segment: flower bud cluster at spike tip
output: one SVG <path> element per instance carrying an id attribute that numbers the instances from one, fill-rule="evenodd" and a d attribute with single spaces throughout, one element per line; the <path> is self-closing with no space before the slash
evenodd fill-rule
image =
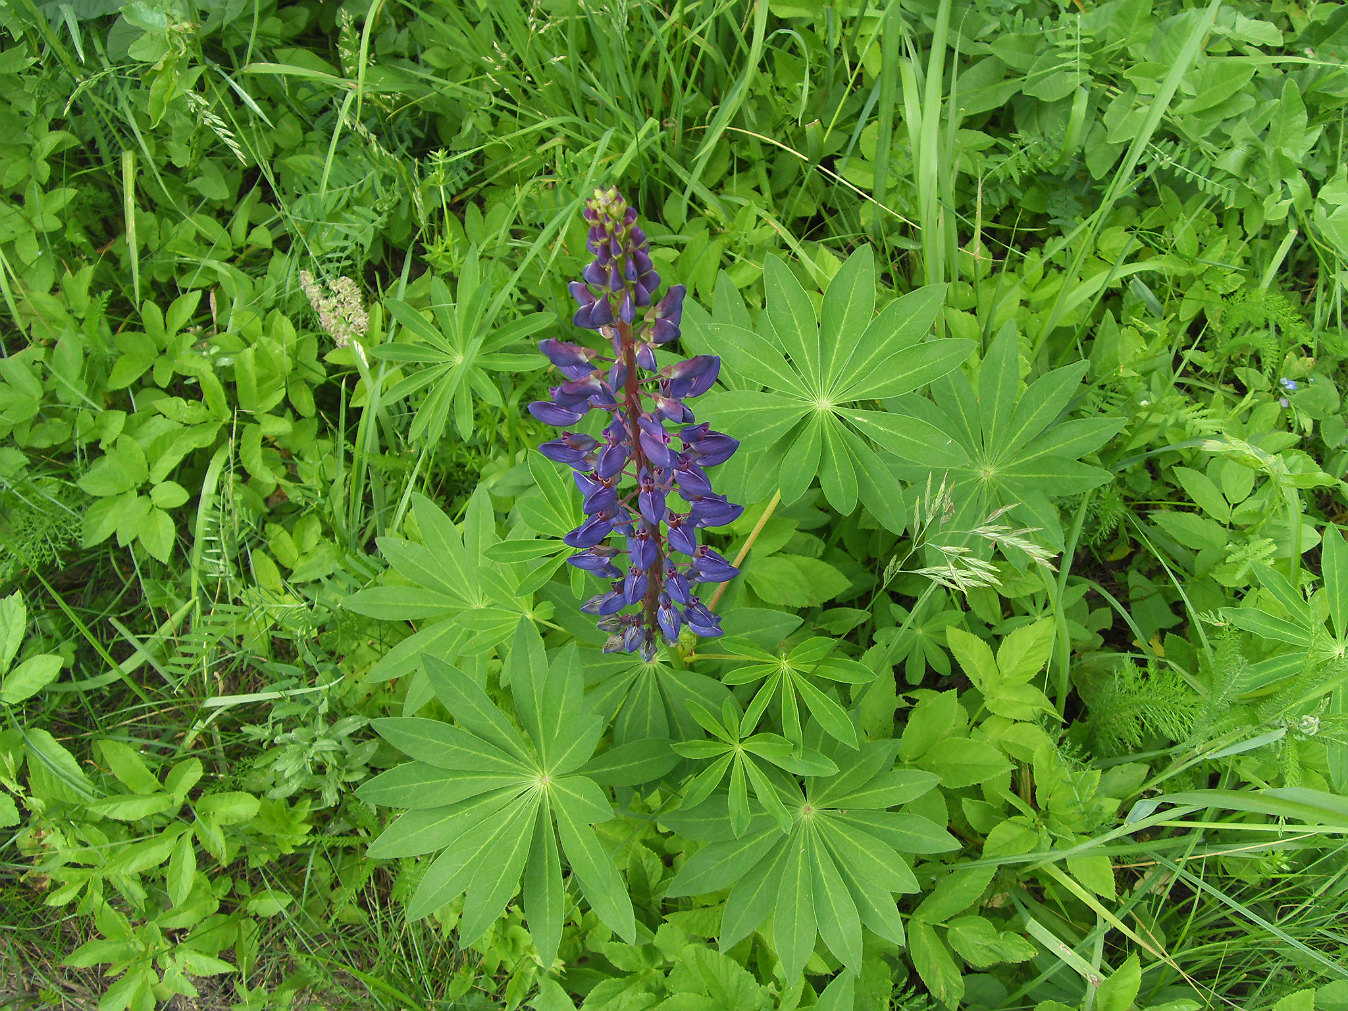
<path id="1" fill-rule="evenodd" d="M 599 628 L 610 635 L 604 651 L 640 652 L 646 660 L 653 658 L 659 636 L 673 644 L 684 626 L 699 636 L 721 635 L 719 620 L 692 591 L 700 583 L 725 583 L 739 571 L 717 552 L 697 542 L 697 529 L 731 523 L 743 509 L 714 492 L 705 469 L 729 459 L 739 442 L 698 422 L 685 401 L 709 390 L 719 373 L 720 358 L 704 354 L 659 367 L 655 348 L 678 339 L 685 288 L 673 285 L 659 302 L 652 302 L 659 284 L 636 213 L 615 189 L 598 190 L 586 206 L 587 248 L 596 257 L 569 288 L 579 307 L 573 322 L 579 327 L 596 330 L 609 341 L 613 355 L 549 338 L 539 348 L 565 379 L 550 389 L 551 400 L 533 402 L 528 409 L 537 420 L 566 430 L 592 410 L 609 416 L 598 436 L 568 430 L 538 447 L 544 455 L 573 469 L 587 519 L 563 540 L 578 551 L 568 562 L 611 582 L 609 590 L 588 600 L 581 609 L 599 617 Z M 676 492 L 689 506 L 676 512 L 668 500 Z"/>

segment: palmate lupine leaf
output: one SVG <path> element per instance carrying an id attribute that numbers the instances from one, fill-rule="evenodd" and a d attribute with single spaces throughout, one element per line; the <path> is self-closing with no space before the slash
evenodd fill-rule
<path id="1" fill-rule="evenodd" d="M 828 502 L 843 515 L 852 512 L 859 499 L 888 525 L 900 524 L 891 479 L 886 479 L 885 454 L 919 464 L 940 458 L 951 437 L 924 421 L 914 421 L 876 408 L 871 402 L 911 392 L 954 370 L 973 351 L 973 342 L 951 338 L 924 342 L 943 304 L 944 286 L 930 286 L 905 294 L 875 315 L 875 268 L 871 250 L 865 246 L 850 256 L 829 284 L 818 315 L 810 295 L 782 262 L 770 256 L 765 265 L 766 307 L 754 330 L 745 327 L 743 315 L 719 304 L 717 315 L 702 325 L 698 337 L 722 355 L 729 388 L 704 397 L 704 406 L 741 439 L 752 458 L 748 498 L 779 486 L 784 503 L 798 499 L 817 478 Z M 743 388 L 751 383 L 766 385 L 766 389 Z"/>
<path id="2" fill-rule="evenodd" d="M 427 390 L 409 431 L 410 440 L 425 445 L 439 441 L 452 412 L 457 432 L 464 440 L 472 436 L 475 397 L 503 411 L 505 406 L 498 388 L 487 376 L 488 371 L 530 371 L 537 366 L 533 353 L 507 350 L 514 343 L 551 325 L 556 318 L 552 312 L 531 313 L 493 331 L 485 314 L 493 286 L 482 283 L 478 254 L 475 248 L 467 256 L 455 296 L 438 276 L 430 280 L 430 307 L 434 322 L 427 320 L 417 308 L 395 298 L 385 301 L 390 314 L 414 340 L 383 345 L 372 352 L 375 357 L 415 368 L 387 392 L 395 400 Z"/>
<path id="3" fill-rule="evenodd" d="M 978 369 L 978 390 L 964 372 L 952 372 L 931 385 L 932 399 L 909 395 L 890 401 L 900 423 L 923 422 L 946 436 L 925 458 L 897 468 L 901 476 L 919 480 L 932 471 L 949 475 L 958 512 L 951 525 L 965 529 L 996 508 L 1010 506 L 1013 517 L 1044 530 L 1054 547 L 1062 547 L 1062 529 L 1053 498 L 1078 494 L 1109 481 L 1109 472 L 1080 460 L 1101 447 L 1125 424 L 1123 418 L 1091 417 L 1067 421 L 1060 420 L 1078 390 L 1089 363 L 1079 362 L 1050 371 L 1020 391 L 1019 342 L 1013 327 L 1008 325 L 995 337 Z"/>
<path id="4" fill-rule="evenodd" d="M 472 495 L 463 524 L 456 526 L 430 499 L 418 494 L 412 498 L 412 513 L 422 540 L 418 543 L 395 537 L 380 537 L 378 546 L 401 581 L 362 590 L 346 600 L 346 606 L 369 617 L 396 622 L 414 621 L 418 631 L 392 648 L 372 669 L 372 680 L 384 680 L 411 672 L 422 654 L 455 658 L 469 646 L 474 659 L 484 658 L 490 648 L 507 640 L 531 611 L 530 596 L 519 591 L 518 569 L 529 569 L 528 563 L 495 564 L 488 559 L 488 551 L 499 542 L 490 500 L 483 486 Z"/>
<path id="5" fill-rule="evenodd" d="M 785 834 L 769 814 L 753 814 L 744 832 L 736 837 L 729 821 L 726 796 L 720 794 L 694 810 L 665 817 L 664 821 L 678 832 L 705 844 L 690 856 L 666 889 L 669 896 L 702 895 L 728 889 L 718 940 L 724 950 L 771 921 L 773 939 L 787 979 L 800 975 L 819 938 L 849 969 L 860 972 L 863 926 L 894 945 L 904 944 L 904 929 L 891 894 L 919 891 L 906 856 L 951 851 L 959 844 L 943 827 L 917 815 L 890 810 L 918 798 L 936 785 L 936 776 L 917 770 L 892 768 L 895 742 L 872 742 L 855 751 L 834 745 L 829 756 L 840 768 L 833 776 L 806 779 L 803 794 L 796 784 L 775 776 L 780 794 L 794 822 Z"/>
<path id="6" fill-rule="evenodd" d="M 730 640 L 722 645 L 726 652 L 749 663 L 734 668 L 721 679 L 725 685 L 737 685 L 764 681 L 748 705 L 745 720 L 754 726 L 775 696 L 780 703 L 783 731 L 786 738 L 798 746 L 803 742 L 800 708 L 802 704 L 824 732 L 845 745 L 855 748 L 858 742 L 855 728 L 843 707 L 816 684 L 814 680 L 859 685 L 875 680 L 875 671 L 857 661 L 832 654 L 837 641 L 827 637 L 812 637 L 786 651 L 773 653 L 742 639 Z"/>
<path id="7" fill-rule="evenodd" d="M 560 942 L 565 904 L 563 853 L 574 884 L 603 922 L 631 944 L 635 939 L 634 914 L 621 875 L 591 827 L 614 816 L 610 801 L 600 784 L 640 783 L 668 771 L 676 760 L 665 741 L 645 741 L 593 757 L 606 721 L 584 708 L 579 658 L 574 645 L 563 649 L 550 664 L 534 625 L 524 622 L 514 634 L 504 668 L 522 734 L 475 681 L 449 664 L 428 656 L 423 661 L 433 692 L 456 723 L 411 717 L 375 720 L 376 731 L 411 760 L 364 783 L 357 795 L 370 803 L 407 809 L 370 846 L 370 856 L 386 858 L 439 853 L 427 869 L 408 906 L 411 918 L 425 917 L 460 895 L 465 896 L 459 929 L 464 945 L 481 937 L 523 885 L 524 914 L 544 965 L 550 967 Z"/>

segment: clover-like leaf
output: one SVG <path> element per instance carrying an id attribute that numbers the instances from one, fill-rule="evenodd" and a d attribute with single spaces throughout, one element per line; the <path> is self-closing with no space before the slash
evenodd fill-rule
<path id="1" fill-rule="evenodd" d="M 597 780 L 632 781 L 630 773 L 662 775 L 674 763 L 646 747 L 637 754 L 593 756 L 606 722 L 583 707 L 583 687 L 576 647 L 565 647 L 550 664 L 534 625 L 523 622 L 515 632 L 505 666 L 518 727 L 477 682 L 448 663 L 428 655 L 422 661 L 435 696 L 456 722 L 404 717 L 374 721 L 377 732 L 412 760 L 372 778 L 357 793 L 367 802 L 408 809 L 370 845 L 371 857 L 394 857 L 436 853 L 409 903 L 412 918 L 426 916 L 460 895 L 466 895 L 458 931 L 464 944 L 472 943 L 496 921 L 523 881 L 524 913 L 544 966 L 556 959 L 564 917 L 563 853 L 572 872 L 571 879 L 603 922 L 630 943 L 635 940 L 635 918 L 622 877 L 591 826 L 612 818 L 612 804 Z"/>

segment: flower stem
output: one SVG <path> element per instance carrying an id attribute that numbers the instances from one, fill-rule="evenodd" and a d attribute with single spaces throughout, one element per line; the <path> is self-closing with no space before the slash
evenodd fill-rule
<path id="1" fill-rule="evenodd" d="M 736 568 L 740 566 L 768 520 L 772 515 L 781 500 L 781 494 L 779 489 L 774 494 L 761 516 L 757 520 L 746 541 L 737 554 L 732 563 Z M 713 610 L 729 584 L 728 580 L 719 586 L 707 606 L 709 610 Z"/>

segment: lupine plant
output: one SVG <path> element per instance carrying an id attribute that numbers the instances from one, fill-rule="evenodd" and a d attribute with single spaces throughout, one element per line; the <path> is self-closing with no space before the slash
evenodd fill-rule
<path id="1" fill-rule="evenodd" d="M 700 423 L 684 401 L 708 391 L 719 375 L 720 357 L 701 354 L 660 367 L 656 350 L 678 339 L 686 287 L 674 284 L 657 304 L 652 299 L 660 284 L 636 212 L 615 188 L 596 191 L 583 212 L 589 225 L 587 248 L 595 257 L 569 289 L 579 305 L 572 324 L 597 331 L 611 344 L 612 357 L 578 344 L 548 338 L 539 348 L 567 380 L 550 389 L 551 400 L 531 403 L 530 412 L 541 421 L 559 427 L 575 425 L 594 410 L 610 417 L 600 437 L 570 430 L 539 447 L 548 458 L 573 467 L 575 482 L 584 496 L 585 521 L 563 539 L 577 551 L 569 563 L 613 582 L 609 590 L 588 600 L 581 609 L 599 616 L 599 628 L 610 634 L 603 651 L 639 652 L 647 661 L 654 657 L 659 636 L 673 644 L 684 626 L 699 637 L 721 636 L 720 621 L 691 590 L 697 584 L 726 582 L 739 571 L 716 551 L 697 542 L 697 529 L 731 523 L 743 509 L 714 492 L 704 468 L 726 461 L 739 442 Z M 689 506 L 681 511 L 673 503 L 677 496 Z M 622 546 L 609 540 L 615 533 L 625 539 Z"/>

